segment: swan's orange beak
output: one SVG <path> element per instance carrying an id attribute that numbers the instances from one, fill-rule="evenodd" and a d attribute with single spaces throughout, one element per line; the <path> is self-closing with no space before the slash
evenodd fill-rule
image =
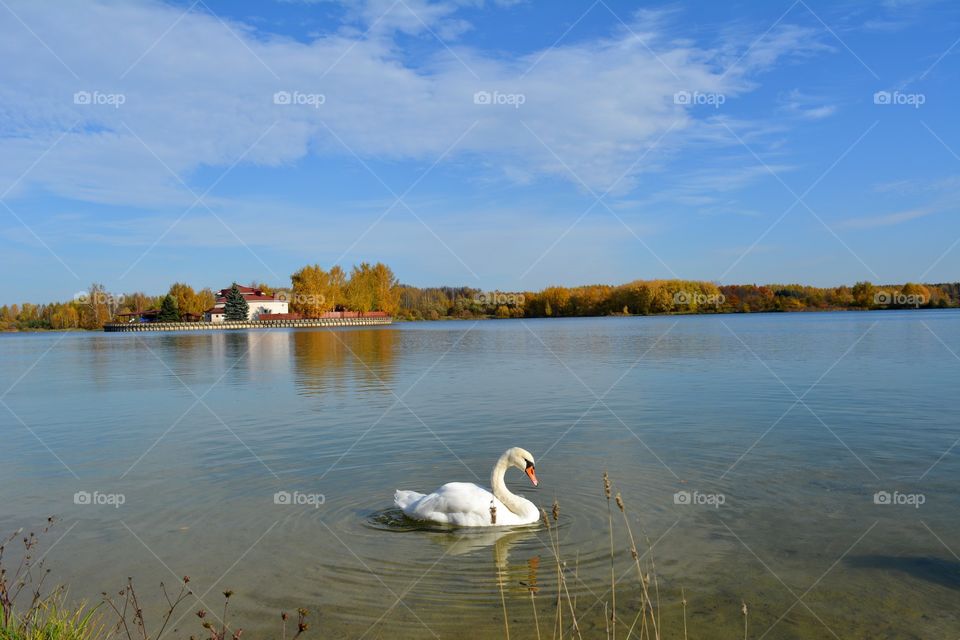
<path id="1" fill-rule="evenodd" d="M 528 476 L 534 486 L 538 486 L 538 481 L 535 473 L 535 469 L 533 465 L 529 465 L 525 470 L 526 475 Z"/>

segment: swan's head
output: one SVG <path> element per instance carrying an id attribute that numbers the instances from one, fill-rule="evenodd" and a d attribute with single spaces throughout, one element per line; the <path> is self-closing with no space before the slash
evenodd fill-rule
<path id="1" fill-rule="evenodd" d="M 534 486 L 538 486 L 538 481 L 535 472 L 535 466 L 534 459 L 531 453 L 519 447 L 515 447 L 508 450 L 505 454 L 509 464 L 522 470 L 527 475 Z"/>

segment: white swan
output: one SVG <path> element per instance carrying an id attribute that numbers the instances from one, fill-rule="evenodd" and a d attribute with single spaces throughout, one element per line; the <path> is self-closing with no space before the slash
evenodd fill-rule
<path id="1" fill-rule="evenodd" d="M 473 483 L 454 482 L 445 484 L 434 492 L 426 495 L 414 491 L 397 490 L 394 497 L 396 505 L 408 516 L 415 519 L 467 527 L 504 526 L 532 524 L 540 519 L 540 511 L 532 502 L 508 491 L 503 479 L 507 468 L 513 466 L 523 470 L 534 485 L 538 485 L 533 456 L 523 448 L 515 447 L 504 452 L 492 470 L 491 477 L 492 492 Z M 495 506 L 495 517 L 492 512 Z"/>

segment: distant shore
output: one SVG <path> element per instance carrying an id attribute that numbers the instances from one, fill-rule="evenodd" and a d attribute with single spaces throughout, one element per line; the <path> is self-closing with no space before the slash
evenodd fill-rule
<path id="1" fill-rule="evenodd" d="M 960 282 L 875 285 L 869 282 L 858 282 L 851 286 L 819 287 L 797 284 L 722 284 L 692 280 L 637 280 L 618 285 L 599 284 L 571 287 L 553 286 L 537 291 L 512 292 L 464 287 L 417 287 L 399 284 L 387 265 L 363 263 L 353 269 L 349 278 L 336 266 L 328 272 L 313 264 L 292 275 L 289 289 L 257 284 L 252 288 L 274 302 L 289 303 L 289 312 L 268 310 L 282 317 L 320 318 L 340 308 L 358 314 L 383 313 L 398 321 L 454 319 L 466 320 L 520 318 L 636 316 L 746 313 L 888 310 L 960 308 Z M 138 321 L 215 319 L 205 314 L 218 299 L 207 288 L 197 292 L 185 283 L 175 283 L 164 296 L 149 296 L 142 293 L 112 294 L 96 283 L 69 302 L 0 306 L 0 331 L 87 329 L 99 331 L 121 318 L 137 317 Z"/>
<path id="2" fill-rule="evenodd" d="M 630 318 L 688 316 L 756 315 L 806 313 L 878 312 L 887 311 L 921 311 L 958 309 L 955 307 L 934 307 L 876 308 L 869 309 L 835 307 L 837 308 L 810 308 L 786 310 L 748 311 L 705 311 L 689 312 L 675 311 L 652 314 L 627 314 L 619 313 L 585 316 L 552 316 L 504 318 L 495 315 L 469 316 L 443 316 L 433 319 L 400 317 L 392 318 L 387 321 L 361 323 L 356 326 L 378 326 L 418 322 L 510 320 L 522 320 L 576 318 Z M 33 333 L 90 333 L 140 331 L 170 331 L 193 330 L 197 331 L 227 329 L 299 328 L 254 322 L 232 323 L 230 327 L 219 327 L 210 323 L 156 323 L 164 326 L 151 327 L 150 323 L 131 325 L 116 323 L 109 323 L 98 329 L 72 328 L 61 329 L 41 328 L 0 328 L 0 334 Z M 335 327 L 339 324 L 302 324 L 300 328 Z M 105 329 L 109 326 L 115 327 L 111 329 Z"/>

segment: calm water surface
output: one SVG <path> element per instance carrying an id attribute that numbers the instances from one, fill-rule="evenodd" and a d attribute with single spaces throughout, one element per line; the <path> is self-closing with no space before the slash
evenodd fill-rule
<path id="1" fill-rule="evenodd" d="M 391 509 L 394 488 L 430 490 L 449 480 L 486 482 L 495 459 L 510 445 L 533 451 L 542 485 L 534 490 L 518 470 L 508 473 L 508 485 L 547 508 L 558 499 L 560 548 L 584 636 L 605 637 L 603 609 L 610 583 L 610 556 L 602 473 L 608 469 L 642 547 L 653 546 L 666 637 L 682 637 L 681 587 L 686 595 L 690 637 L 743 638 L 742 602 L 748 603 L 750 638 L 955 638 L 960 632 L 960 449 L 956 399 L 960 369 L 960 312 L 897 312 L 415 323 L 373 329 L 172 334 L 41 334 L 0 336 L 0 391 L 9 389 L 0 408 L 0 530 L 37 526 L 51 513 L 62 519 L 47 538 L 48 564 L 76 598 L 94 599 L 134 576 L 143 598 L 160 605 L 156 585 L 186 574 L 206 609 L 220 611 L 223 589 L 234 589 L 234 616 L 252 637 L 271 632 L 279 609 L 309 608 L 314 637 L 502 637 L 501 587 L 513 637 L 536 637 L 534 609 L 544 637 L 552 637 L 558 581 L 547 536 L 541 527 L 495 532 L 452 531 L 406 523 Z M 625 637 L 637 610 L 637 581 L 622 520 L 614 520 L 619 637 Z M 123 506 L 74 504 L 77 491 L 124 495 Z M 274 494 L 324 495 L 324 504 L 275 504 Z M 190 614 L 178 626 L 177 638 L 201 631 Z M 876 492 L 924 504 L 875 504 Z"/>

